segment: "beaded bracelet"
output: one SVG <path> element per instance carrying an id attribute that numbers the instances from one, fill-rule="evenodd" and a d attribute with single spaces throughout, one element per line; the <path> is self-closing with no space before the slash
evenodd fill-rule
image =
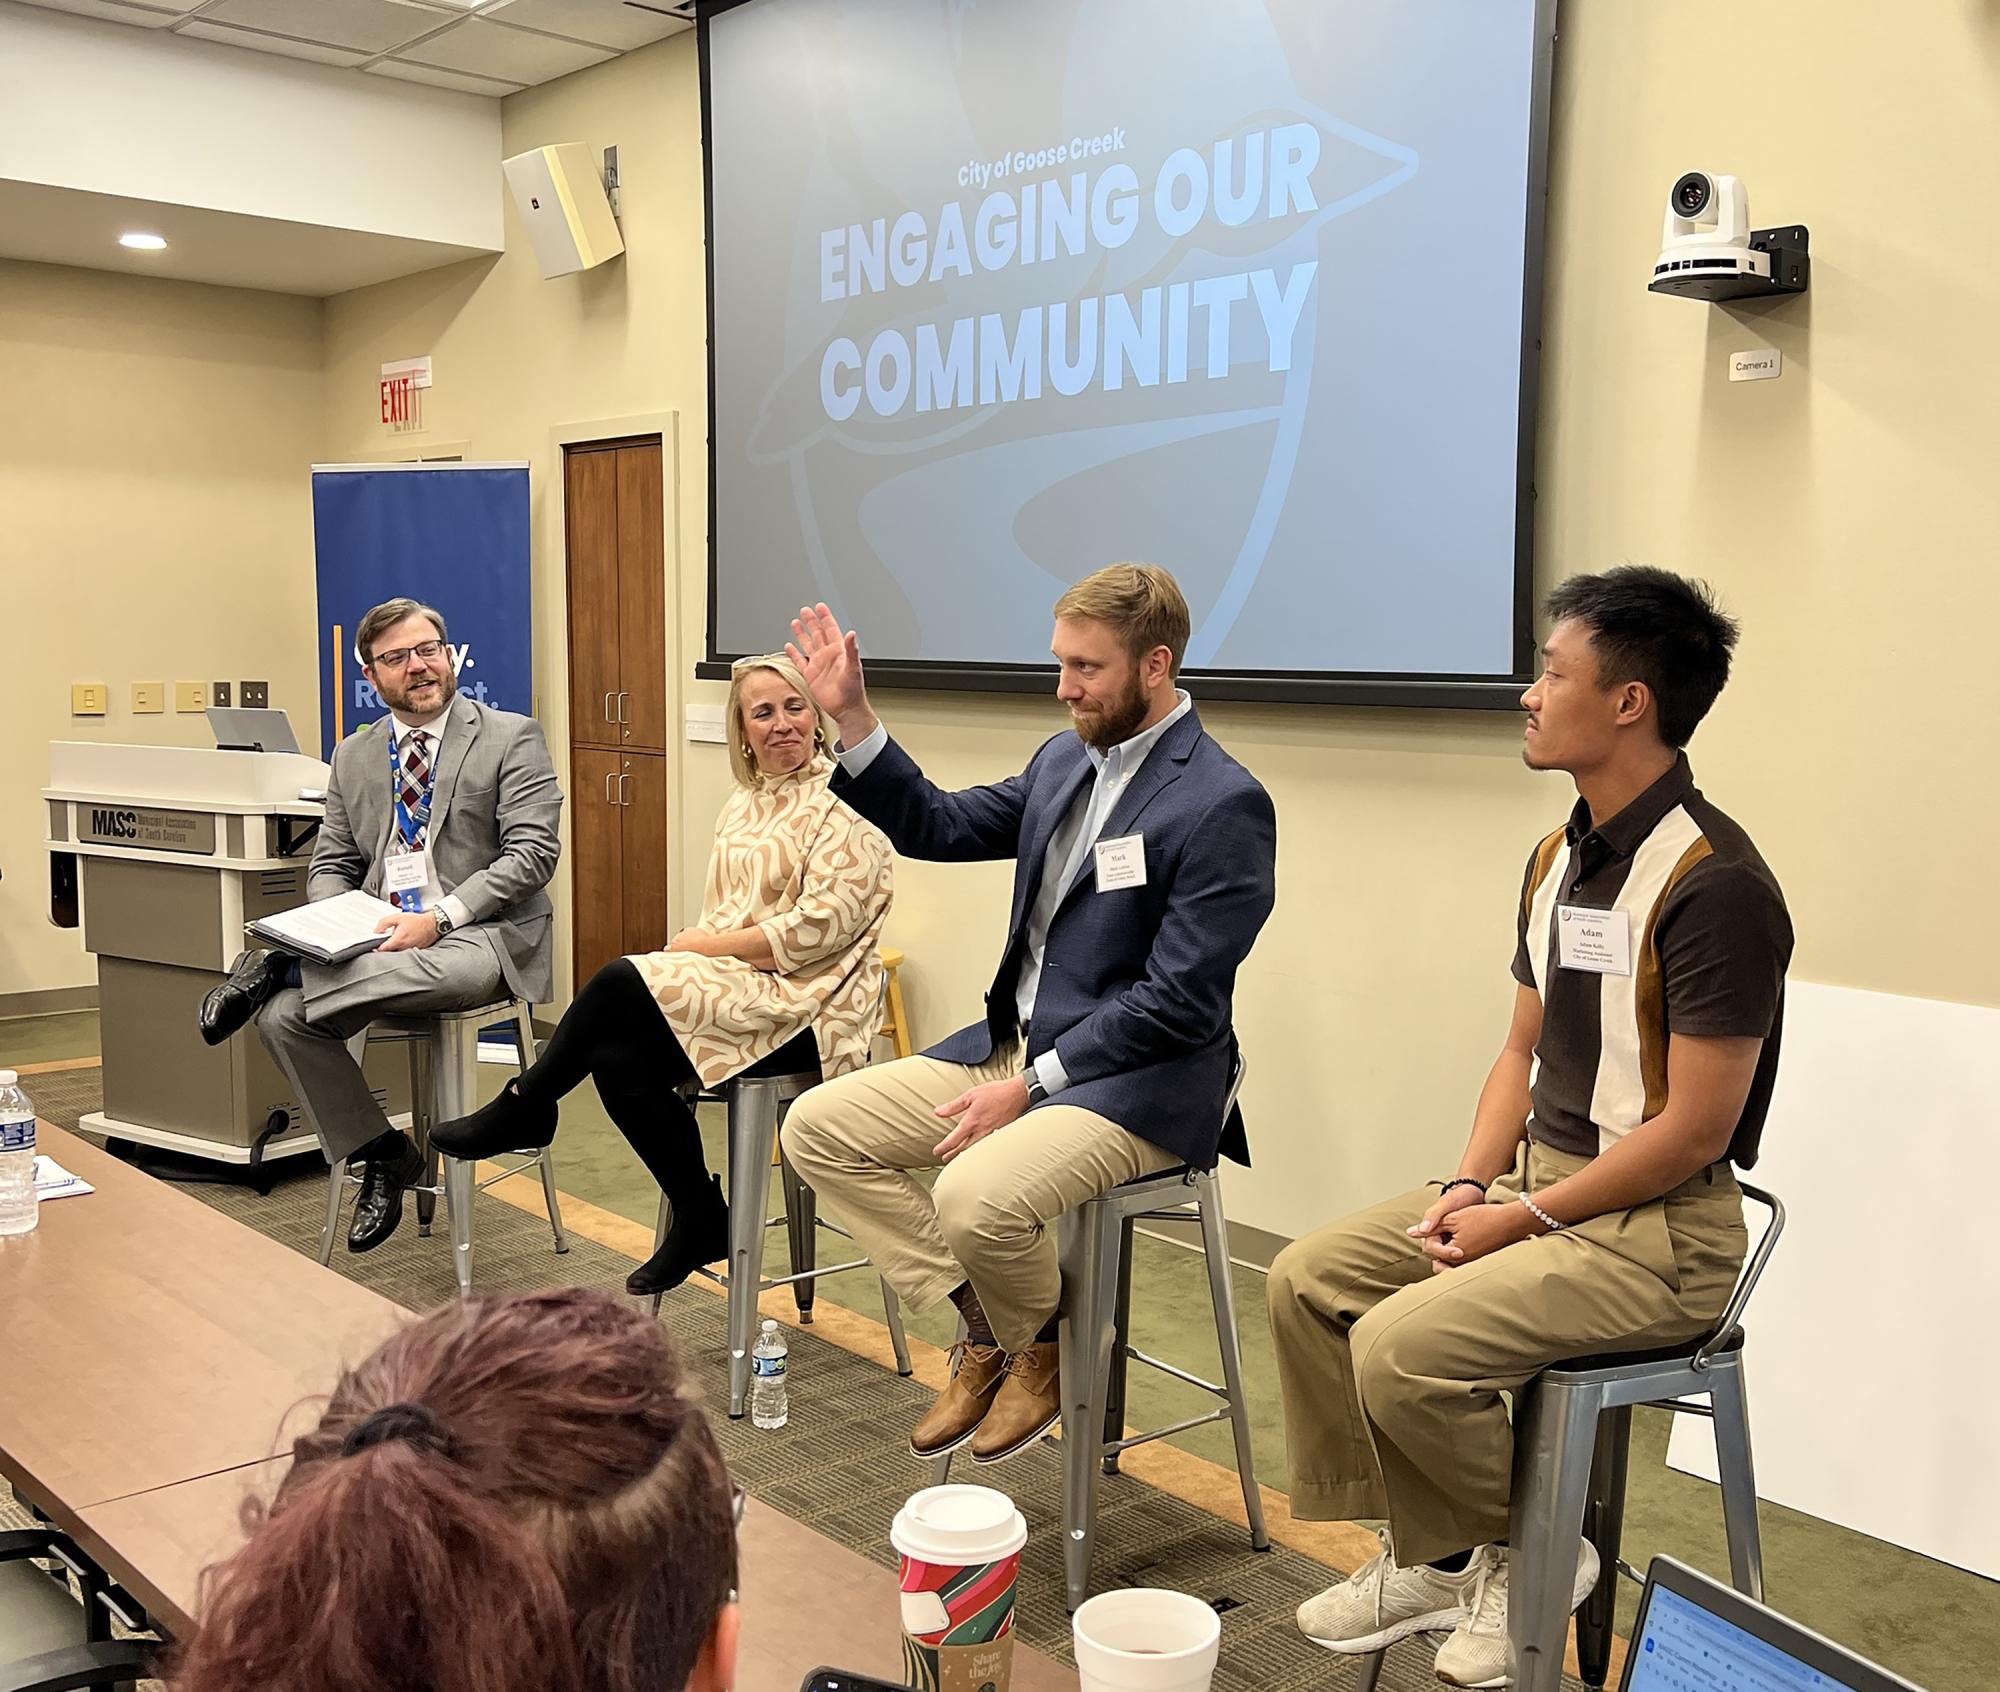
<path id="1" fill-rule="evenodd" d="M 1538 1220 L 1552 1233 L 1562 1231 L 1565 1225 L 1539 1207 L 1527 1193 L 1523 1192 L 1519 1195 L 1519 1200 L 1530 1212 Z"/>
<path id="2" fill-rule="evenodd" d="M 1457 1187 L 1464 1186 L 1474 1187 L 1484 1196 L 1488 1191 L 1488 1184 L 1471 1177 L 1458 1177 L 1439 1184 L 1441 1197 Z"/>

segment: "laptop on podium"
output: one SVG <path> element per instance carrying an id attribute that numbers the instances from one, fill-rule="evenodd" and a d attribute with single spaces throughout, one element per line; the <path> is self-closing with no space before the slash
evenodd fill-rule
<path id="1" fill-rule="evenodd" d="M 1671 1558 L 1657 1557 L 1650 1563 L 1618 1692 L 1923 1692 L 1915 1686 Z"/>

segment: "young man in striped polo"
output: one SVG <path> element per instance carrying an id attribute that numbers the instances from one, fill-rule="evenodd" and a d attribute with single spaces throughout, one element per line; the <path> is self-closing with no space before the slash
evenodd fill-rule
<path id="1" fill-rule="evenodd" d="M 1698 792 L 1683 748 L 1725 683 L 1737 631 L 1700 584 L 1645 566 L 1567 580 L 1550 596 L 1543 673 L 1524 695 L 1526 764 L 1571 775 L 1579 796 L 1568 821 L 1531 852 L 1519 906 L 1512 1026 L 1478 1100 L 1469 1141 L 1454 1174 L 1296 1241 L 1271 1266 L 1269 1300 L 1284 1395 L 1294 1515 L 1314 1519 L 1388 1518 L 1383 1555 L 1299 1609 L 1301 1630 L 1335 1651 L 1363 1653 L 1420 1631 L 1452 1629 L 1435 1666 L 1446 1685 L 1496 1688 L 1512 1683 L 1505 1608 L 1512 1434 L 1503 1394 L 1573 1355 L 1659 1347 L 1701 1336 L 1722 1312 L 1744 1254 L 1745 1232 L 1733 1168 L 1753 1163 L 1775 1073 L 1792 932 L 1780 888 L 1746 833 Z M 1581 1544 L 1573 1599 L 1580 1604 L 1598 1578 L 1595 1551 Z"/>

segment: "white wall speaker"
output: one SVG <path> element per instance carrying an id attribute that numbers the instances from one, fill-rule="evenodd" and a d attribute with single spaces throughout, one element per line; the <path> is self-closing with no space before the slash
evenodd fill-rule
<path id="1" fill-rule="evenodd" d="M 625 247 L 589 148 L 580 142 L 540 147 L 502 161 L 509 186 L 527 227 L 543 277 L 552 278 L 592 268 L 623 252 Z"/>

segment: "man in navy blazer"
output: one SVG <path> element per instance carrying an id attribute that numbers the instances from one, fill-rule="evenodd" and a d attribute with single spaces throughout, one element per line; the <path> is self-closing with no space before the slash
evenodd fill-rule
<path id="1" fill-rule="evenodd" d="M 1177 583 L 1158 567 L 1122 563 L 1097 572 L 1058 600 L 1052 648 L 1074 727 L 1042 745 L 1019 776 L 953 794 L 931 784 L 869 709 L 856 635 L 841 630 L 825 604 L 801 611 L 790 653 L 842 735 L 833 790 L 909 856 L 944 861 L 1015 860 L 1009 929 L 982 1018 L 921 1055 L 851 1073 L 807 1092 L 793 1107 L 782 1133 L 787 1156 L 830 1211 L 840 1216 L 905 1303 L 921 1312 L 949 1296 L 967 1321 L 950 1384 L 911 1437 L 917 1456 L 932 1457 L 970 1441 L 974 1459 L 994 1462 L 1032 1444 L 1060 1415 L 1056 1222 L 1065 1211 L 1128 1180 L 1184 1164 L 1212 1169 L 1219 1155 L 1249 1161 L 1240 1116 L 1221 1117 L 1235 1051 L 1231 1009 L 1236 973 L 1274 905 L 1275 814 L 1265 789 L 1208 736 L 1176 678 L 1191 623 Z M 932 1189 L 913 1173 L 943 1165 Z"/>

